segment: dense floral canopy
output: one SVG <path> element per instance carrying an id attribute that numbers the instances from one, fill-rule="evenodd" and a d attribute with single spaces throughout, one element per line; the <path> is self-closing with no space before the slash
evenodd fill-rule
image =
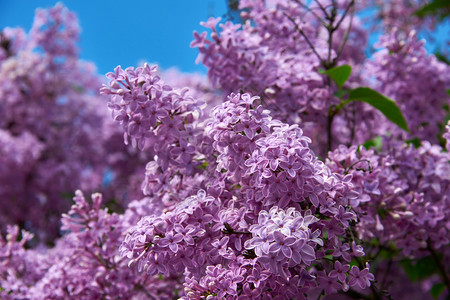
<path id="1" fill-rule="evenodd" d="M 79 29 L 75 15 L 61 4 L 38 11 L 29 34 L 17 27 L 0 30 L 0 293 L 2 299 L 245 299 L 407 299 L 411 297 L 443 299 L 449 294 L 450 228 L 450 177 L 449 66 L 426 51 L 418 33 L 432 29 L 438 18 L 415 13 L 424 5 L 420 1 L 286 0 L 241 0 L 229 6 L 240 14 L 233 22 L 214 17 L 202 23 L 206 32 L 194 32 L 191 46 L 199 51 L 198 61 L 208 68 L 207 77 L 163 71 L 149 64 L 125 68 L 118 66 L 104 78 L 97 75 L 94 66 L 79 59 L 76 45 Z M 383 32 L 370 56 L 365 49 L 371 29 Z M 376 11 L 376 16 L 363 20 L 367 8 Z"/>

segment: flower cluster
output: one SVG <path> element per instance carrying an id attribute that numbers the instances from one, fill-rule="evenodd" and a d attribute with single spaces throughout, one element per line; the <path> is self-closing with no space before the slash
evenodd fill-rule
<path id="1" fill-rule="evenodd" d="M 334 266 L 322 258 L 330 254 L 333 261 L 349 262 L 352 257 L 363 256 L 362 248 L 350 239 L 349 224 L 355 220 L 355 215 L 346 209 L 350 199 L 356 198 L 357 194 L 353 192 L 349 178 L 336 177 L 324 165 L 317 160 L 308 146 L 309 140 L 297 126 L 289 126 L 271 118 L 269 111 L 253 104 L 259 99 L 248 94 L 231 94 L 227 101 L 212 110 L 205 129 L 207 133 L 203 138 L 203 143 L 212 140 L 212 148 L 199 147 L 206 153 L 210 151 L 203 177 L 208 178 L 207 191 L 199 190 L 197 194 L 165 208 L 163 213 L 142 218 L 129 232 L 121 248 L 121 254 L 131 260 L 130 264 L 151 275 L 162 274 L 166 276 L 185 275 L 185 291 L 188 298 L 213 295 L 219 298 L 242 295 L 253 296 L 269 292 L 275 295 L 293 283 L 286 279 L 292 275 L 299 280 L 308 279 L 309 283 L 301 288 L 294 285 L 289 290 L 293 295 L 307 293 L 321 285 L 319 278 L 305 270 L 315 264 L 320 264 L 322 269 L 332 271 Z M 264 281 L 245 266 L 251 266 L 265 274 Z M 340 289 L 349 288 L 345 278 L 339 285 Z M 157 170 L 157 162 L 152 162 L 147 165 Z M 350 243 L 353 250 L 349 253 L 342 253 L 350 248 Z M 256 280 L 259 284 L 248 284 Z"/>
<path id="2" fill-rule="evenodd" d="M 306 211 L 304 216 L 293 208 L 285 211 L 274 205 L 269 212 L 262 210 L 259 214 L 258 219 L 258 223 L 250 226 L 249 230 L 252 234 L 252 239 L 246 241 L 245 245 L 246 249 L 254 249 L 255 253 L 258 257 L 258 261 L 267 269 L 269 269 L 272 273 L 283 272 L 282 266 L 286 264 L 291 267 L 302 263 L 308 267 L 316 258 L 314 249 L 316 244 L 323 246 L 323 241 L 319 238 L 321 230 L 317 229 L 311 233 L 310 225 L 316 223 L 319 219 L 311 214 L 311 211 Z"/>
<path id="3" fill-rule="evenodd" d="M 432 14 L 427 16 L 427 14 L 420 16 L 416 14 L 419 9 L 429 4 L 419 0 L 394 0 L 390 1 L 376 0 L 365 0 L 362 5 L 362 9 L 369 9 L 374 11 L 375 13 L 371 20 L 372 26 L 387 30 L 398 29 L 404 32 L 408 32 L 413 29 L 418 30 L 423 29 L 428 30 L 432 30 L 438 22 Z"/>
<path id="4" fill-rule="evenodd" d="M 142 67 L 122 70 L 120 66 L 116 68 L 114 73 L 108 73 L 107 76 L 110 80 L 109 86 L 102 87 L 102 94 L 113 95 L 108 105 L 113 111 L 114 119 L 120 123 L 124 131 L 124 136 L 126 143 L 130 138 L 133 145 L 143 149 L 146 145 L 152 145 L 156 152 L 160 154 L 167 151 L 171 154 L 170 159 L 181 164 L 186 163 L 191 159 L 192 147 L 187 147 L 187 142 L 183 137 L 183 132 L 188 130 L 189 124 L 192 124 L 203 103 L 186 96 L 188 89 L 177 90 L 165 84 L 156 73 L 158 67 L 146 64 Z M 165 148 L 178 140 L 178 147 Z"/>
<path id="5" fill-rule="evenodd" d="M 203 186 L 204 178 L 199 174 L 205 159 L 202 151 L 199 147 L 202 141 L 202 126 L 199 121 L 203 116 L 204 101 L 194 98 L 190 95 L 203 95 L 197 88 L 190 92 L 187 88 L 176 88 L 164 83 L 157 71 L 157 67 L 146 64 L 142 67 L 122 69 L 120 66 L 116 68 L 114 73 L 108 73 L 109 85 L 104 85 L 101 90 L 102 94 L 110 95 L 109 107 L 112 111 L 115 121 L 119 122 L 124 132 L 124 137 L 126 144 L 130 139 L 132 144 L 144 152 L 148 160 L 144 170 L 145 178 L 141 184 L 144 195 L 157 198 L 169 206 L 182 200 Z"/>
<path id="6" fill-rule="evenodd" d="M 156 277 L 145 275 L 129 268 L 126 261 L 120 258 L 117 250 L 122 240 L 126 229 L 131 225 L 129 221 L 143 216 L 131 210 L 126 212 L 123 216 L 113 213 L 108 213 L 106 209 L 101 209 L 102 194 L 92 194 L 92 204 L 87 201 L 81 191 L 77 191 L 74 199 L 75 203 L 67 214 L 63 215 L 61 229 L 68 233 L 56 243 L 55 247 L 44 252 L 38 248 L 29 250 L 25 248 L 26 242 L 30 240 L 32 236 L 26 232 L 22 232 L 22 236 L 18 240 L 18 227 L 10 228 L 6 240 L 0 240 L 0 262 L 2 269 L 0 276 L 0 296 L 4 299 L 60 299 L 75 298 L 79 299 L 106 298 L 147 298 L 172 299 L 176 290 L 181 288 L 174 279 L 161 280 Z"/>
<path id="7" fill-rule="evenodd" d="M 365 58 L 363 51 L 367 34 L 362 28 L 361 22 L 355 17 L 351 18 L 344 13 L 349 3 L 340 5 L 334 13 L 335 22 L 330 21 L 333 27 L 338 21 L 340 25 L 333 32 L 336 38 L 327 41 L 329 33 L 320 25 L 331 15 L 331 11 L 322 12 L 316 5 L 310 9 L 305 8 L 299 1 L 277 1 L 267 5 L 262 1 L 238 1 L 244 24 L 220 23 L 220 19 L 211 19 L 201 24 L 210 31 L 210 39 L 207 32 L 200 33 L 194 32 L 194 40 L 190 45 L 199 49 L 199 60 L 208 68 L 208 78 L 223 90 L 225 95 L 239 88 L 261 96 L 264 107 L 270 109 L 274 117 L 290 124 L 300 124 L 305 133 L 315 141 L 314 148 L 317 153 L 326 155 L 323 145 L 327 143 L 324 134 L 327 124 L 327 114 L 330 107 L 340 102 L 334 95 L 335 90 L 326 78 L 318 73 L 319 69 L 335 65 L 337 60 L 351 65 L 355 68 L 348 85 L 360 82 L 361 64 Z M 332 7 L 331 1 L 325 1 L 324 7 Z M 331 42 L 332 48 L 327 47 Z"/>
<path id="8" fill-rule="evenodd" d="M 6 238 L 0 237 L 0 296 L 4 299 L 8 299 L 26 298 L 28 287 L 33 285 L 41 277 L 43 273 L 42 269 L 47 263 L 46 259 L 42 257 L 39 252 L 35 252 L 34 255 L 30 255 L 29 251 L 25 250 L 25 245 L 33 238 L 32 234 L 24 230 L 20 231 L 18 226 L 8 226 L 6 232 Z"/>
<path id="9" fill-rule="evenodd" d="M 446 221 L 449 212 L 448 208 L 449 176 L 448 152 L 441 152 L 441 148 L 424 142 L 418 149 L 398 142 L 386 140 L 386 149 L 383 154 L 378 155 L 372 150 L 359 149 L 359 154 L 356 147 L 347 148 L 341 147 L 333 152 L 327 165 L 337 172 L 352 174 L 356 190 L 360 191 L 361 197 L 359 203 L 354 203 L 353 208 L 358 215 L 360 222 L 358 226 L 361 238 L 368 239 L 376 237 L 385 245 L 394 242 L 406 255 L 415 254 L 427 249 L 427 245 L 431 245 L 437 249 L 449 243 Z"/>
<path id="10" fill-rule="evenodd" d="M 417 138 L 436 144 L 441 133 L 441 128 L 446 116 L 446 111 L 442 108 L 450 105 L 450 98 L 446 91 L 450 83 L 450 78 L 447 65 L 437 60 L 435 56 L 427 54 L 424 44 L 425 40 L 419 41 L 415 31 L 411 31 L 408 35 L 399 31 L 393 31 L 381 37 L 378 45 L 382 49 L 373 54 L 373 59 L 366 64 L 366 71 L 374 75 L 375 81 L 373 85 L 376 90 L 394 99 L 404 114 L 411 132 L 406 138 Z M 399 129 L 388 123 L 382 125 L 378 122 L 372 125 L 371 131 L 380 134 L 389 131 L 396 134 L 401 134 Z"/>
<path id="11" fill-rule="evenodd" d="M 37 10 L 33 26 L 28 35 L 21 29 L 5 28 L 0 34 L 0 121 L 1 157 L 0 196 L 0 229 L 4 230 L 7 223 L 18 224 L 35 234 L 37 239 L 51 243 L 59 234 L 59 215 L 69 209 L 71 196 L 78 187 L 86 191 L 103 190 L 110 184 L 118 183 L 115 191 L 109 189 L 105 194 L 109 200 L 115 198 L 118 206 L 124 207 L 129 200 L 124 196 L 135 197 L 140 194 L 139 189 L 131 192 L 132 184 L 128 180 L 131 174 L 143 169 L 147 159 L 144 154 L 133 155 L 121 142 L 113 142 L 122 134 L 111 119 L 104 105 L 105 99 L 97 93 L 102 83 L 95 73 L 94 65 L 78 60 L 76 44 L 79 29 L 75 15 L 61 4 L 46 10 Z M 106 184 L 104 179 L 108 173 L 115 177 Z"/>
<path id="12" fill-rule="evenodd" d="M 450 243 L 448 228 L 450 180 L 449 158 L 449 152 L 442 152 L 442 148 L 425 142 L 418 148 L 390 139 L 385 139 L 383 143 L 384 152 L 377 154 L 373 151 L 355 147 L 347 148 L 342 146 L 329 155 L 328 166 L 336 172 L 352 175 L 355 188 L 360 194 L 360 201 L 352 203 L 352 208 L 360 221 L 355 228 L 360 239 L 367 241 L 376 239 L 376 245 L 367 243 L 368 254 L 377 257 L 379 249 L 395 249 L 405 257 L 419 259 L 439 251 L 446 260 L 450 254 L 446 245 Z M 389 276 L 383 275 L 385 284 Z"/>

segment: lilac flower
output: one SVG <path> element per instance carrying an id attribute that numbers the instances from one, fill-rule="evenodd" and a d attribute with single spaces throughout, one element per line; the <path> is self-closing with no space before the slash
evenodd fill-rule
<path id="1" fill-rule="evenodd" d="M 194 234 L 196 230 L 194 226 L 190 225 L 187 225 L 185 228 L 184 226 L 179 224 L 175 224 L 174 226 L 174 230 L 182 236 L 184 241 L 189 245 L 194 245 L 194 243 L 193 234 Z"/>
<path id="2" fill-rule="evenodd" d="M 343 243 L 337 238 L 335 238 L 334 241 L 335 243 L 334 250 L 332 254 L 334 257 L 338 257 L 342 256 L 345 261 L 349 262 L 351 259 L 350 252 L 349 254 L 350 246 L 349 247 L 348 243 Z"/>
<path id="3" fill-rule="evenodd" d="M 164 136 L 177 138 L 180 136 L 181 120 L 179 119 L 173 119 L 169 117 L 166 117 L 161 119 L 161 124 L 159 128 L 160 128 L 158 133 Z"/>
<path id="4" fill-rule="evenodd" d="M 156 103 L 152 102 L 145 104 L 150 125 L 154 128 L 158 122 L 162 119 L 168 117 L 168 112 L 167 110 L 163 108 L 159 108 Z"/>
<path id="5" fill-rule="evenodd" d="M 171 155 L 175 156 L 176 158 L 178 155 L 182 163 L 187 163 L 192 157 L 192 156 L 195 152 L 195 147 L 189 144 L 188 143 L 185 139 L 181 138 L 179 141 L 179 146 L 174 148 L 170 150 Z"/>
<path id="6" fill-rule="evenodd" d="M 336 215 L 335 216 L 336 219 L 340 221 L 342 225 L 347 226 L 348 226 L 348 220 L 355 219 L 355 215 L 351 212 L 346 212 L 346 211 L 343 206 L 339 206 L 339 209 Z"/>
<path id="7" fill-rule="evenodd" d="M 280 167 L 286 170 L 286 171 L 293 179 L 294 177 L 295 179 L 297 170 L 299 170 L 302 166 L 301 162 L 296 160 L 297 159 L 293 156 L 290 156 L 287 161 L 284 161 L 284 160 L 280 162 Z"/>
<path id="8" fill-rule="evenodd" d="M 266 270 L 262 269 L 259 265 L 255 265 L 251 272 L 251 275 L 247 276 L 247 281 L 254 284 L 254 285 L 257 289 L 260 285 L 262 281 L 263 283 L 269 276 L 269 275 Z"/>
<path id="9" fill-rule="evenodd" d="M 328 235 L 328 238 L 332 238 L 343 234 L 345 230 L 339 225 L 341 224 L 338 220 L 334 219 L 332 219 L 329 221 L 323 222 L 325 223 L 325 227 L 327 231 Z"/>
<path id="10" fill-rule="evenodd" d="M 275 252 L 259 257 L 258 258 L 258 262 L 262 263 L 265 267 L 269 269 L 272 273 L 276 273 L 278 271 L 279 265 L 279 261 L 282 260 L 282 254 L 280 258 L 280 253 L 276 252 Z"/>
<path id="11" fill-rule="evenodd" d="M 169 270 L 167 269 L 168 262 L 164 254 L 159 253 L 161 254 L 156 253 L 156 254 L 150 256 L 150 255 L 146 257 L 149 263 L 144 267 L 146 273 L 150 275 L 153 275 L 159 273 L 167 275 Z"/>
<path id="12" fill-rule="evenodd" d="M 398 1 L 375 1 L 388 25 L 401 25 L 381 37 L 378 49 L 368 61 L 362 51 L 367 35 L 357 15 L 374 0 L 355 5 L 354 1 L 313 1 L 304 5 L 297 1 L 266 1 L 239 0 L 242 24 L 211 19 L 203 24 L 210 32 L 194 33 L 193 47 L 199 48 L 199 60 L 207 67 L 209 84 L 204 78 L 159 72 L 156 66 L 117 68 L 107 75 L 108 84 L 99 89 L 109 102 L 96 94 L 101 84 L 90 66 L 78 60 L 75 44 L 79 29 L 74 16 L 60 5 L 38 13 L 30 35 L 17 28 L 0 31 L 0 174 L 0 198 L 13 201 L 0 201 L 0 230 L 6 228 L 6 234 L 0 235 L 0 298 L 87 299 L 95 298 L 151 299 L 269 299 L 330 297 L 336 292 L 356 295 L 375 281 L 368 266 L 362 270 L 348 264 L 356 258 L 363 263 L 374 258 L 379 285 L 370 292 L 394 296 L 401 283 L 400 299 L 409 297 L 409 292 L 420 298 L 442 279 L 435 274 L 424 280 L 425 287 L 409 283 L 395 256 L 414 261 L 429 257 L 448 258 L 450 170 L 449 157 L 449 122 L 442 139 L 436 138 L 443 130 L 448 97 L 445 92 L 450 80 L 448 67 L 426 52 L 423 44 L 404 22 L 411 11 Z M 395 100 L 411 129 L 405 133 L 369 104 L 347 99 L 357 87 L 367 85 Z M 352 74 L 339 89 L 320 69 L 346 65 L 352 66 Z M 63 198 L 79 187 L 90 191 L 101 188 L 106 194 L 93 194 L 90 201 L 77 190 L 70 210 Z M 13 221 L 36 233 L 38 248 L 28 233 L 6 226 Z M 101 207 L 101 199 L 115 199 L 111 210 L 125 210 L 124 214 L 113 213 Z M 381 146 L 365 149 L 366 141 L 380 138 Z M 123 148 L 122 136 L 136 148 Z M 433 25 L 433 15 L 418 23 Z M 112 118 L 101 108 L 110 108 Z M 44 246 L 47 241 L 56 245 L 51 248 Z M 387 262 L 385 252 L 394 257 Z"/>
<path id="13" fill-rule="evenodd" d="M 270 177 L 271 184 L 270 185 L 270 189 L 272 193 L 282 193 L 287 191 L 286 178 L 286 173 L 283 171 L 275 175 L 274 173 L 272 177 Z"/>
<path id="14" fill-rule="evenodd" d="M 237 132 L 241 132 L 243 131 L 248 138 L 251 139 L 256 135 L 256 131 L 259 127 L 258 124 L 257 124 L 251 120 L 241 120 L 241 122 L 236 125 L 234 129 Z"/>
<path id="15" fill-rule="evenodd" d="M 341 289 L 342 285 L 338 282 L 337 282 L 336 278 L 329 275 L 327 276 L 325 272 L 320 272 L 317 278 L 321 288 L 324 289 L 325 293 L 327 294 L 331 294 L 335 293 L 339 290 Z"/>
<path id="16" fill-rule="evenodd" d="M 327 275 L 330 277 L 339 279 L 342 283 L 346 282 L 346 274 L 345 274 L 350 268 L 350 266 L 348 265 L 343 265 L 338 261 L 336 261 L 334 265 L 334 269 Z"/>
<path id="17" fill-rule="evenodd" d="M 190 47 L 194 48 L 197 47 L 204 47 L 205 45 L 206 44 L 210 42 L 206 39 L 207 33 L 208 32 L 204 32 L 200 34 L 196 31 L 193 32 L 194 37 L 194 41 L 191 42 Z"/>
<path id="18" fill-rule="evenodd" d="M 271 170 L 274 171 L 278 168 L 278 165 L 280 161 L 281 157 L 280 151 L 279 148 L 271 148 L 273 149 L 269 149 L 266 153 L 265 151 L 265 156 L 269 161 L 269 165 Z"/>
<path id="19" fill-rule="evenodd" d="M 258 236 L 246 241 L 244 245 L 245 249 L 255 249 L 255 252 L 257 256 L 263 256 L 263 254 L 269 254 L 269 252 L 270 240 L 267 232 L 266 228 L 259 232 Z"/>
<path id="20" fill-rule="evenodd" d="M 446 130 L 444 134 L 443 133 L 443 137 L 446 141 L 446 148 L 449 153 L 450 151 L 450 121 L 448 121 L 448 123 L 446 125 L 445 130 Z"/>
<path id="21" fill-rule="evenodd" d="M 285 257 L 287 258 L 291 258 L 292 254 L 292 250 L 291 246 L 297 241 L 294 237 L 287 237 L 279 231 L 276 231 L 273 233 L 274 243 L 271 244 L 269 248 L 269 252 L 282 252 Z"/>
<path id="22" fill-rule="evenodd" d="M 179 249 L 174 259 L 174 264 L 181 264 L 185 267 L 194 267 L 194 260 L 192 259 L 194 251 L 192 247 L 185 247 L 187 248 Z"/>
<path id="23" fill-rule="evenodd" d="M 214 31 L 215 31 L 215 28 L 220 21 L 221 19 L 220 17 L 216 18 L 210 17 L 207 22 L 201 22 L 200 25 L 208 28 Z"/>
<path id="24" fill-rule="evenodd" d="M 295 262 L 301 263 L 299 262 L 302 261 L 308 266 L 310 266 L 312 262 L 316 260 L 316 257 L 314 249 L 311 245 L 307 244 L 306 244 L 304 240 L 300 240 L 296 243 L 298 244 L 295 246 L 299 251 L 295 251 L 294 253 L 298 253 L 299 255 L 298 256 L 294 255 L 292 259 Z"/>
<path id="25" fill-rule="evenodd" d="M 169 232 L 165 234 L 164 238 L 163 238 L 159 241 L 159 245 L 166 247 L 168 246 L 172 252 L 177 253 L 178 249 L 178 244 L 183 238 L 184 237 L 180 234 L 175 234 L 174 236 L 173 232 Z"/>
<path id="26" fill-rule="evenodd" d="M 227 235 L 220 240 L 217 240 L 211 243 L 212 246 L 214 246 L 214 251 L 217 251 L 219 255 L 223 255 L 222 256 L 227 252 L 227 246 L 230 238 Z"/>
<path id="27" fill-rule="evenodd" d="M 369 271 L 368 267 L 360 271 L 358 267 L 357 266 L 353 266 L 351 270 L 349 272 L 349 280 L 348 282 L 349 286 L 354 287 L 358 286 L 362 289 L 365 289 L 366 287 L 370 287 L 371 284 L 370 281 L 373 281 L 375 278 L 373 274 L 369 273 Z"/>

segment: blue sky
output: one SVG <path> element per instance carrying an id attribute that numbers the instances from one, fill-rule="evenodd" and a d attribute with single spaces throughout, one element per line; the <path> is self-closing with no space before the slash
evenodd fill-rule
<path id="1" fill-rule="evenodd" d="M 71 10 L 77 14 L 82 29 L 80 42 L 81 58 L 95 63 L 101 75 L 113 70 L 118 64 L 123 67 L 134 66 L 143 61 L 157 64 L 164 69 L 175 66 L 185 72 L 200 72 L 205 73 L 206 69 L 201 65 L 196 65 L 197 50 L 189 47 L 194 30 L 203 31 L 203 27 L 199 25 L 200 21 L 205 21 L 212 16 L 222 16 L 227 12 L 226 0 L 144 0 L 117 1 L 95 0 L 88 1 L 82 0 L 67 0 L 62 2 Z M 37 1 L 23 0 L 0 0 L 0 28 L 22 26 L 27 32 L 32 25 L 34 12 L 37 7 L 51 7 L 58 1 L 42 0 Z M 450 23 L 448 20 L 436 31 L 437 45 L 445 46 L 445 39 L 448 43 L 450 28 Z M 428 42 L 427 47 L 429 51 L 435 50 L 436 44 Z M 371 42 L 376 41 L 376 36 L 372 36 Z"/>
<path id="2" fill-rule="evenodd" d="M 226 12 L 226 0 L 143 0 L 117 1 L 94 0 L 88 1 L 67 0 L 61 2 L 77 14 L 82 28 L 80 46 L 82 59 L 92 61 L 97 65 L 99 74 L 103 74 L 113 70 L 118 64 L 123 67 L 134 66 L 143 61 L 157 63 L 165 69 L 175 66 L 185 72 L 205 72 L 205 67 L 196 64 L 197 50 L 189 47 L 192 37 L 193 30 L 202 31 L 203 27 L 199 25 L 200 21 L 205 21 L 212 16 L 223 16 Z M 58 1 L 0 0 L 0 28 L 19 26 L 29 30 L 33 22 L 34 12 L 37 7 L 47 7 L 54 6 Z"/>

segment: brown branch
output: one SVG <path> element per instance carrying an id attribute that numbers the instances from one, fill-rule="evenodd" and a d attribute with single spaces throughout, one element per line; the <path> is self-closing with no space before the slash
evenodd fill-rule
<path id="1" fill-rule="evenodd" d="M 352 289 L 349 289 L 349 290 L 345 292 L 343 291 L 339 291 L 339 293 L 350 297 L 354 299 L 371 299 L 371 297 L 367 295 L 365 295 L 356 291 Z"/>
<path id="2" fill-rule="evenodd" d="M 344 34 L 343 40 L 339 46 L 336 56 L 334 60 L 334 63 L 336 63 L 340 56 L 346 43 L 348 39 L 349 34 L 351 30 L 353 21 L 354 13 L 354 6 L 351 12 L 351 16 L 350 23 Z"/>
<path id="3" fill-rule="evenodd" d="M 440 272 L 441 277 L 449 292 L 450 290 L 450 280 L 448 275 L 443 264 L 442 264 L 441 260 L 438 255 L 435 249 L 432 247 L 431 242 L 429 239 L 427 242 L 427 248 L 430 253 L 435 261 Z"/>
<path id="4" fill-rule="evenodd" d="M 325 22 L 323 21 L 321 17 L 314 12 L 310 7 L 299 0 L 292 0 L 307 10 L 307 12 L 309 12 L 311 13 L 320 21 L 323 26 L 326 26 Z"/>
<path id="5" fill-rule="evenodd" d="M 314 2 L 316 2 L 319 7 L 322 11 L 326 17 L 327 18 L 329 18 L 329 16 L 326 10 L 318 0 L 314 0 Z"/>
<path id="6" fill-rule="evenodd" d="M 320 56 L 312 43 L 301 28 L 298 25 L 293 18 L 286 14 L 286 13 L 282 13 L 294 24 L 296 30 L 304 37 L 307 43 L 313 52 L 318 58 L 321 63 L 323 62 L 322 58 Z"/>
<path id="7" fill-rule="evenodd" d="M 346 8 L 343 14 L 338 22 L 334 28 L 335 29 L 339 28 L 340 25 L 344 19 L 351 7 L 353 7 L 354 3 L 354 0 L 352 0 Z"/>
<path id="8" fill-rule="evenodd" d="M 237 234 L 252 235 L 252 233 L 247 231 L 238 231 L 233 229 L 229 223 L 225 222 L 224 224 L 225 228 L 221 230 L 223 234 L 231 235 L 232 234 Z"/>
<path id="9" fill-rule="evenodd" d="M 336 114 L 336 112 L 334 106 L 329 107 L 329 111 L 327 119 L 327 152 L 331 151 L 332 147 L 332 124 L 334 117 Z"/>

